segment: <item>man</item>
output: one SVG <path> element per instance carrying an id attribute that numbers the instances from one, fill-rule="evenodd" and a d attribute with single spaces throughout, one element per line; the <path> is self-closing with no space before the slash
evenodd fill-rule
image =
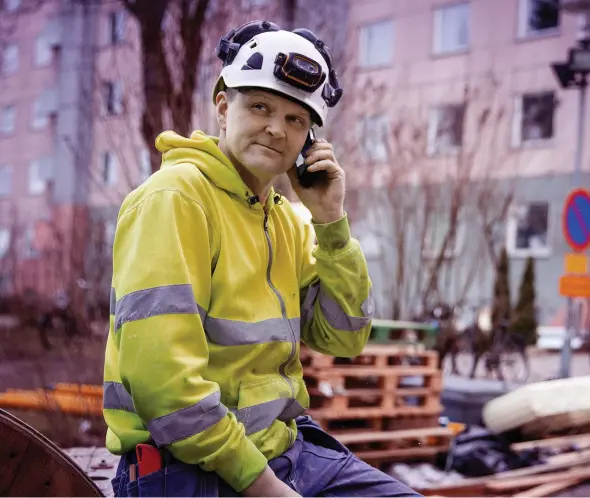
<path id="1" fill-rule="evenodd" d="M 113 486 L 117 495 L 198 496 L 234 495 L 259 496 L 339 495 L 389 496 L 414 494 L 409 489 L 362 462 L 302 414 L 309 403 L 299 358 L 300 340 L 319 352 L 340 356 L 358 356 L 368 340 L 373 303 L 366 263 L 358 242 L 352 239 L 344 210 L 344 174 L 326 140 L 316 140 L 305 156 L 310 173 L 325 171 L 323 180 L 303 189 L 293 166 L 313 124 L 324 125 L 328 107 L 336 104 L 341 94 L 326 48 L 309 32 L 289 33 L 268 22 L 252 22 L 221 39 L 218 52 L 225 65 L 214 92 L 220 135 L 217 139 L 196 131 L 188 138 L 164 131 L 155 143 L 163 155 L 162 168 L 126 198 L 120 210 L 114 244 L 113 307 L 105 363 L 104 414 L 108 426 L 107 445 L 111 452 L 123 455 Z M 313 226 L 302 221 L 270 185 L 286 171 L 300 199 L 313 215 Z M 146 443 L 159 448 L 149 475 L 136 467 L 136 445 Z"/>

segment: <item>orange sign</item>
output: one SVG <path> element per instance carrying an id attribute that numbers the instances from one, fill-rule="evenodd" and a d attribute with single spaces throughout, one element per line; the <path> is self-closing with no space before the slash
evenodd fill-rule
<path id="1" fill-rule="evenodd" d="M 565 274 L 586 274 L 588 270 L 588 259 L 586 255 L 577 253 L 569 253 L 565 255 L 564 263 L 565 261 Z"/>
<path id="2" fill-rule="evenodd" d="M 562 296 L 567 297 L 576 298 L 574 297 L 590 298 L 590 275 L 565 275 L 560 278 L 559 291 Z"/>

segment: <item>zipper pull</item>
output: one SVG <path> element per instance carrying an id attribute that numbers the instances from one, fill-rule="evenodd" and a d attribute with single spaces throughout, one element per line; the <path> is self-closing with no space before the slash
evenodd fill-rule
<path id="1" fill-rule="evenodd" d="M 264 219 L 264 230 L 267 231 L 268 231 L 268 214 L 265 210 Z"/>

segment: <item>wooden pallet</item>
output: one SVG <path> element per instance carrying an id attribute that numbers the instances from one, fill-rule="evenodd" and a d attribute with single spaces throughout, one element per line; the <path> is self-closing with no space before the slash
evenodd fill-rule
<path id="1" fill-rule="evenodd" d="M 310 410 L 321 410 L 329 414 L 343 414 L 347 416 L 357 416 L 362 417 L 376 414 L 385 415 L 404 415 L 435 411 L 440 408 L 440 397 L 439 393 L 428 388 L 402 388 L 389 390 L 377 389 L 351 389 L 339 394 L 328 397 L 324 395 L 319 388 L 308 388 L 311 401 Z"/>
<path id="2" fill-rule="evenodd" d="M 453 432 L 449 429 L 441 427 L 393 431 L 378 431 L 358 433 L 352 433 L 337 435 L 336 438 L 345 445 L 359 458 L 376 466 L 380 466 L 398 461 L 404 461 L 421 460 L 433 458 L 439 453 L 447 451 L 453 437 Z"/>
<path id="3" fill-rule="evenodd" d="M 439 427 L 438 419 L 442 411 L 442 407 L 438 410 L 426 415 L 422 413 L 399 416 L 386 416 L 358 417 L 342 416 L 330 417 L 330 413 L 319 411 L 306 411 L 323 428 L 331 434 L 344 434 L 359 433 L 375 431 L 393 431 Z"/>
<path id="4" fill-rule="evenodd" d="M 301 347 L 300 356 L 303 367 L 306 371 L 313 370 L 322 370 L 333 367 L 342 368 L 369 367 L 383 368 L 385 367 L 416 366 L 437 368 L 438 362 L 438 354 L 436 351 L 424 350 L 422 346 L 379 345 L 370 344 L 365 347 L 362 354 L 354 358 L 341 358 L 324 355 L 311 350 L 305 347 Z"/>
<path id="5" fill-rule="evenodd" d="M 339 416 L 363 417 L 423 414 L 429 414 L 440 410 L 440 392 L 442 388 L 441 372 L 428 367 L 389 367 L 384 368 L 368 367 L 343 368 L 334 367 L 325 370 L 308 373 L 304 376 L 311 400 L 310 410 L 328 413 L 330 419 Z"/>
<path id="6" fill-rule="evenodd" d="M 359 388 L 366 389 L 377 389 L 389 391 L 412 386 L 428 388 L 434 392 L 440 392 L 442 388 L 442 376 L 441 371 L 427 367 L 391 367 L 387 368 L 363 367 L 345 368 L 333 367 L 329 369 L 303 372 L 306 383 L 310 388 L 319 387 L 319 382 L 328 382 L 332 388 L 336 392 Z M 416 379 L 420 376 L 424 379 Z"/>

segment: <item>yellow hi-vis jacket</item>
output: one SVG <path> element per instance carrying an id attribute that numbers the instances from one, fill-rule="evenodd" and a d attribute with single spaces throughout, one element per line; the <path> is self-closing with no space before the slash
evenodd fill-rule
<path id="1" fill-rule="evenodd" d="M 104 375 L 104 417 L 108 426 L 106 445 L 113 454 L 122 454 L 149 440 L 169 450 L 178 460 L 215 472 L 238 492 L 249 486 L 271 460 L 286 451 L 296 439 L 295 419 L 310 405 L 299 357 L 300 340 L 318 352 L 348 358 L 359 354 L 368 340 L 373 303 L 367 265 L 358 241 L 351 238 L 347 218 L 313 227 L 297 216 L 286 199 L 278 200 L 272 191 L 265 206 L 251 200 L 252 194 L 217 144 L 219 140 L 196 131 L 187 139 L 167 130 L 158 137 L 155 145 L 163 154 L 162 168 L 126 197 L 119 212 L 114 241 L 110 328 L 107 342 Z"/>

